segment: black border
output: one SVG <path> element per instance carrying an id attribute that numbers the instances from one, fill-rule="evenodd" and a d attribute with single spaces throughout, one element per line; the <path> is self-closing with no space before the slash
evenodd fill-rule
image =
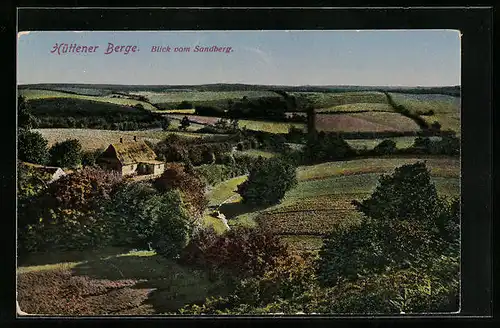
<path id="1" fill-rule="evenodd" d="M 383 9 L 379 8 L 303 9 L 174 9 L 133 8 L 125 9 L 72 9 L 23 9 L 18 12 L 19 31 L 40 30 L 185 30 L 306 29 L 455 29 L 462 32 L 462 128 L 462 298 L 462 310 L 460 316 L 443 321 L 454 321 L 459 317 L 471 315 L 491 315 L 492 279 L 491 237 L 492 175 L 491 137 L 492 63 L 492 8 L 419 8 L 411 9 L 397 8 Z M 6 155 L 3 164 L 8 166 L 10 187 L 2 180 L 2 212 L 15 214 L 15 155 L 11 157 Z M 0 317 L 13 319 L 15 291 L 1 288 L 7 314 Z M 15 144 L 15 115 L 10 113 L 7 139 Z M 214 319 L 206 317 L 194 321 L 237 323 L 242 319 L 232 318 Z M 15 233 L 4 252 L 15 253 Z M 7 221 L 6 230 L 15 232 L 15 223 L 13 219 Z M 15 289 L 15 273 L 8 269 L 8 274 Z M 360 319 L 345 318 L 338 321 L 349 323 L 359 322 Z M 329 322 L 324 319 L 307 317 L 308 322 Z M 186 319 L 173 318 L 174 324 L 188 323 Z M 281 318 L 286 325 L 291 318 L 298 322 L 297 317 Z M 271 317 L 258 322 L 277 323 Z M 15 96 L 16 90 L 14 77 L 11 97 Z M 95 320 L 81 319 L 77 321 L 93 324 Z M 388 320 L 374 317 L 374 321 L 381 323 Z M 423 323 L 436 317 L 422 318 Z M 10 17 L 9 23 L 15 22 L 15 17 Z M 130 318 L 131 325 L 138 322 Z M 16 268 L 13 258 L 11 268 Z M 17 321 L 33 321 L 21 318 Z M 401 321 L 398 317 L 389 321 Z M 8 35 L 11 41 L 16 36 Z M 50 319 L 48 324 L 57 322 Z M 489 320 L 482 319 L 484 325 Z M 159 321 L 150 318 L 150 322 Z M 15 53 L 10 56 L 15 60 Z M 38 318 L 34 321 L 45 321 Z M 0 27 L 0 32 L 6 31 Z"/>

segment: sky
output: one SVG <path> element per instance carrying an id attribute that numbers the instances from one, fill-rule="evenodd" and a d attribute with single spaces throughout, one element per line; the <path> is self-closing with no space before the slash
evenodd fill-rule
<path id="1" fill-rule="evenodd" d="M 18 32 L 17 65 L 17 84 L 58 83 L 179 85 L 184 84 L 236 83 L 276 85 L 349 85 L 372 86 L 447 86 L 460 84 L 460 32 L 455 30 L 389 30 L 334 31 L 153 31 L 87 32 L 57 31 Z M 99 46 L 93 53 L 63 53 L 64 47 L 60 47 L 60 53 L 50 51 L 57 49 L 56 44 Z M 136 46 L 138 51 L 126 54 L 122 51 L 105 54 L 110 42 L 115 46 Z M 194 52 L 194 46 L 209 47 L 214 45 L 220 47 L 231 47 L 232 52 Z M 170 52 L 150 52 L 153 46 L 170 46 Z M 190 47 L 191 52 L 174 52 L 176 47 Z"/>

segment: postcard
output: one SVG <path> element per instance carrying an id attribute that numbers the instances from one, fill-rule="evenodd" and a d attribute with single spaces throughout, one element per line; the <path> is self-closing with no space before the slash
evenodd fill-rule
<path id="1" fill-rule="evenodd" d="M 461 76 L 461 32 L 454 30 L 204 30 L 196 31 L 26 31 L 18 32 L 17 171 L 17 256 L 17 307 L 19 316 L 53 316 L 352 315 L 460 314 Z"/>

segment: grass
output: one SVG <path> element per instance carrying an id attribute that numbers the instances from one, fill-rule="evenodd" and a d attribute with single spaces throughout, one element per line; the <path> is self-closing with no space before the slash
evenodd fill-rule
<path id="1" fill-rule="evenodd" d="M 240 195 L 236 193 L 237 186 L 242 183 L 247 179 L 247 176 L 240 176 L 225 181 L 215 185 L 208 195 L 209 201 L 209 206 L 215 206 L 220 204 L 230 198 L 235 196 L 234 201 L 238 201 L 239 198 L 235 197 Z"/>
<path id="2" fill-rule="evenodd" d="M 387 103 L 352 103 L 348 104 L 340 105 L 317 109 L 316 112 L 321 113 L 336 113 L 347 112 L 368 111 L 376 111 L 389 112 L 393 112 L 393 108 Z"/>
<path id="3" fill-rule="evenodd" d="M 425 112 L 430 110 L 434 111 L 435 114 L 431 116 L 420 116 L 430 124 L 437 120 L 441 125 L 441 130 L 447 130 L 449 129 L 459 134 L 461 130 L 460 119 L 460 110 L 461 106 L 459 97 L 455 97 L 447 95 L 431 94 L 411 94 L 391 93 L 392 96 L 395 103 L 399 105 L 403 105 L 405 108 L 414 113 L 418 111 Z"/>
<path id="4" fill-rule="evenodd" d="M 408 148 L 414 144 L 415 137 L 392 137 L 394 138 L 374 139 L 346 139 L 345 141 L 352 147 L 356 149 L 364 149 L 366 146 L 366 149 L 372 149 L 379 144 L 384 140 L 388 139 L 394 141 L 396 144 L 396 148 L 401 149 Z"/>
<path id="5" fill-rule="evenodd" d="M 249 150 L 242 151 L 238 151 L 239 155 L 240 154 L 248 155 L 254 157 L 258 157 L 260 156 L 264 158 L 270 158 L 276 156 L 276 153 L 275 153 L 268 151 L 257 149 L 247 149 Z"/>
<path id="6" fill-rule="evenodd" d="M 28 89 L 19 90 L 19 94 L 23 96 L 28 100 L 50 99 L 57 98 L 67 98 L 83 100 L 99 102 L 109 103 L 117 105 L 128 106 L 132 106 L 140 104 L 147 110 L 156 110 L 156 108 L 150 104 L 146 102 L 133 99 L 123 98 L 116 98 L 108 96 L 95 96 L 76 94 L 57 91 L 48 90 Z"/>
<path id="7" fill-rule="evenodd" d="M 203 225 L 206 227 L 212 227 L 215 231 L 216 233 L 221 234 L 228 230 L 221 220 L 212 216 L 208 213 L 206 213 L 203 218 Z"/>
<path id="8" fill-rule="evenodd" d="M 249 129 L 247 130 L 261 131 L 273 133 L 288 133 L 291 126 L 302 129 L 306 129 L 306 125 L 302 123 L 294 123 L 276 122 L 268 121 L 246 120 L 239 120 L 239 127 Z"/>
<path id="9" fill-rule="evenodd" d="M 151 102 L 156 104 L 163 103 L 175 103 L 184 101 L 195 102 L 217 100 L 231 100 L 240 99 L 246 96 L 247 98 L 276 97 L 276 93 L 268 91 L 194 91 L 188 92 L 182 91 L 152 92 L 142 91 L 140 92 L 132 92 L 131 94 L 141 95 L 146 97 Z"/>
<path id="10" fill-rule="evenodd" d="M 317 108 L 325 108 L 342 105 L 360 103 L 380 103 L 384 104 L 387 103 L 387 99 L 384 93 L 380 92 L 373 92 L 364 91 L 360 92 L 296 92 L 290 93 L 300 98 L 305 97 L 309 101 Z"/>
<path id="11" fill-rule="evenodd" d="M 230 226 L 247 226 L 252 227 L 260 224 L 283 237 L 290 244 L 293 249 L 302 250 L 309 250 L 316 249 L 321 237 L 335 229 L 342 227 L 347 227 L 358 223 L 361 215 L 351 204 L 352 199 L 362 200 L 370 196 L 377 186 L 379 178 L 382 173 L 389 173 L 399 166 L 420 161 L 425 161 L 430 170 L 432 178 L 440 195 L 455 196 L 460 195 L 460 163 L 459 159 L 443 157 L 415 158 L 371 158 L 348 161 L 331 162 L 308 166 L 302 166 L 298 168 L 298 185 L 286 193 L 281 203 L 270 207 L 257 208 L 238 202 L 234 202 L 222 205 L 220 209 L 228 219 Z M 311 246 L 309 238 L 315 239 L 316 247 Z"/>
<path id="12" fill-rule="evenodd" d="M 306 125 L 303 123 L 297 123 L 279 122 L 271 121 L 251 120 L 239 119 L 239 127 L 249 129 L 247 130 L 261 131 L 273 133 L 288 133 L 290 127 L 293 126 L 297 128 L 305 129 Z M 221 117 L 209 116 L 204 116 L 190 115 L 189 119 L 193 122 L 206 125 L 212 125 L 216 123 Z M 168 115 L 168 117 L 179 120 L 183 118 L 183 115 Z"/>
<path id="13" fill-rule="evenodd" d="M 82 261 L 65 262 L 70 256 L 72 252 L 55 252 L 51 254 L 51 262 L 59 260 L 57 264 L 18 267 L 18 279 L 24 280 L 25 274 L 40 274 L 38 280 L 34 280 L 39 286 L 30 285 L 29 288 L 37 289 L 45 284 L 42 273 L 49 271 L 69 271 L 73 277 L 86 277 L 90 282 L 131 280 L 136 283 L 130 287 L 123 288 L 120 290 L 149 290 L 143 302 L 135 305 L 131 304 L 123 304 L 126 309 L 123 314 L 136 314 L 169 313 L 174 312 L 185 304 L 202 301 L 210 295 L 220 295 L 226 293 L 224 281 L 211 281 L 206 273 L 187 267 L 178 264 L 149 251 L 139 251 L 128 253 L 122 253 L 117 249 L 115 254 L 110 255 L 106 250 L 101 255 L 97 252 L 79 252 L 75 258 Z M 50 307 L 63 295 L 51 295 L 50 290 L 42 295 L 36 294 L 24 298 L 21 307 L 29 308 L 33 306 L 24 302 L 44 303 L 46 313 L 53 313 L 55 309 Z M 90 304 L 90 310 L 94 314 L 106 314 L 105 305 L 95 302 Z M 112 296 L 113 291 L 100 291 L 108 295 L 94 295 L 90 297 Z M 20 293 L 25 294 L 31 291 L 23 289 Z M 38 258 L 39 262 L 44 260 Z M 44 299 L 37 299 L 44 296 Z M 57 314 L 66 314 L 57 312 Z"/>
<path id="14" fill-rule="evenodd" d="M 207 134 L 153 130 L 127 131 L 108 130 L 86 129 L 78 129 L 63 128 L 59 129 L 35 129 L 35 131 L 40 132 L 44 138 L 48 140 L 49 147 L 55 143 L 69 139 L 78 139 L 81 143 L 84 150 L 106 149 L 111 143 L 118 143 L 121 137 L 125 140 L 133 140 L 133 136 L 137 136 L 138 140 L 147 140 L 151 142 L 156 143 L 162 140 L 169 134 L 174 134 L 185 137 L 197 138 L 207 136 L 212 136 L 211 134 Z"/>
<path id="15" fill-rule="evenodd" d="M 425 161 L 428 168 L 433 176 L 447 177 L 460 177 L 460 160 L 455 158 L 443 157 L 397 158 L 381 157 L 375 158 L 359 159 L 353 160 L 322 163 L 317 165 L 305 166 L 299 167 L 297 172 L 298 180 L 303 181 L 328 178 L 334 176 L 339 176 L 356 174 L 377 173 L 386 173 L 401 165 L 413 163 L 419 161 Z"/>

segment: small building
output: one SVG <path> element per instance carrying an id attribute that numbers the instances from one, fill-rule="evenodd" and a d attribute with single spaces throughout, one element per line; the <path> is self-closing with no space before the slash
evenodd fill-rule
<path id="1" fill-rule="evenodd" d="M 97 164 L 103 168 L 117 171 L 123 176 L 131 175 L 135 174 L 140 175 L 159 175 L 163 173 L 165 168 L 165 163 L 157 160 L 155 152 L 143 141 L 139 141 L 134 136 L 134 140 L 129 142 L 124 142 L 122 137 L 120 138 L 120 142 L 109 145 L 107 149 L 97 158 Z"/>

